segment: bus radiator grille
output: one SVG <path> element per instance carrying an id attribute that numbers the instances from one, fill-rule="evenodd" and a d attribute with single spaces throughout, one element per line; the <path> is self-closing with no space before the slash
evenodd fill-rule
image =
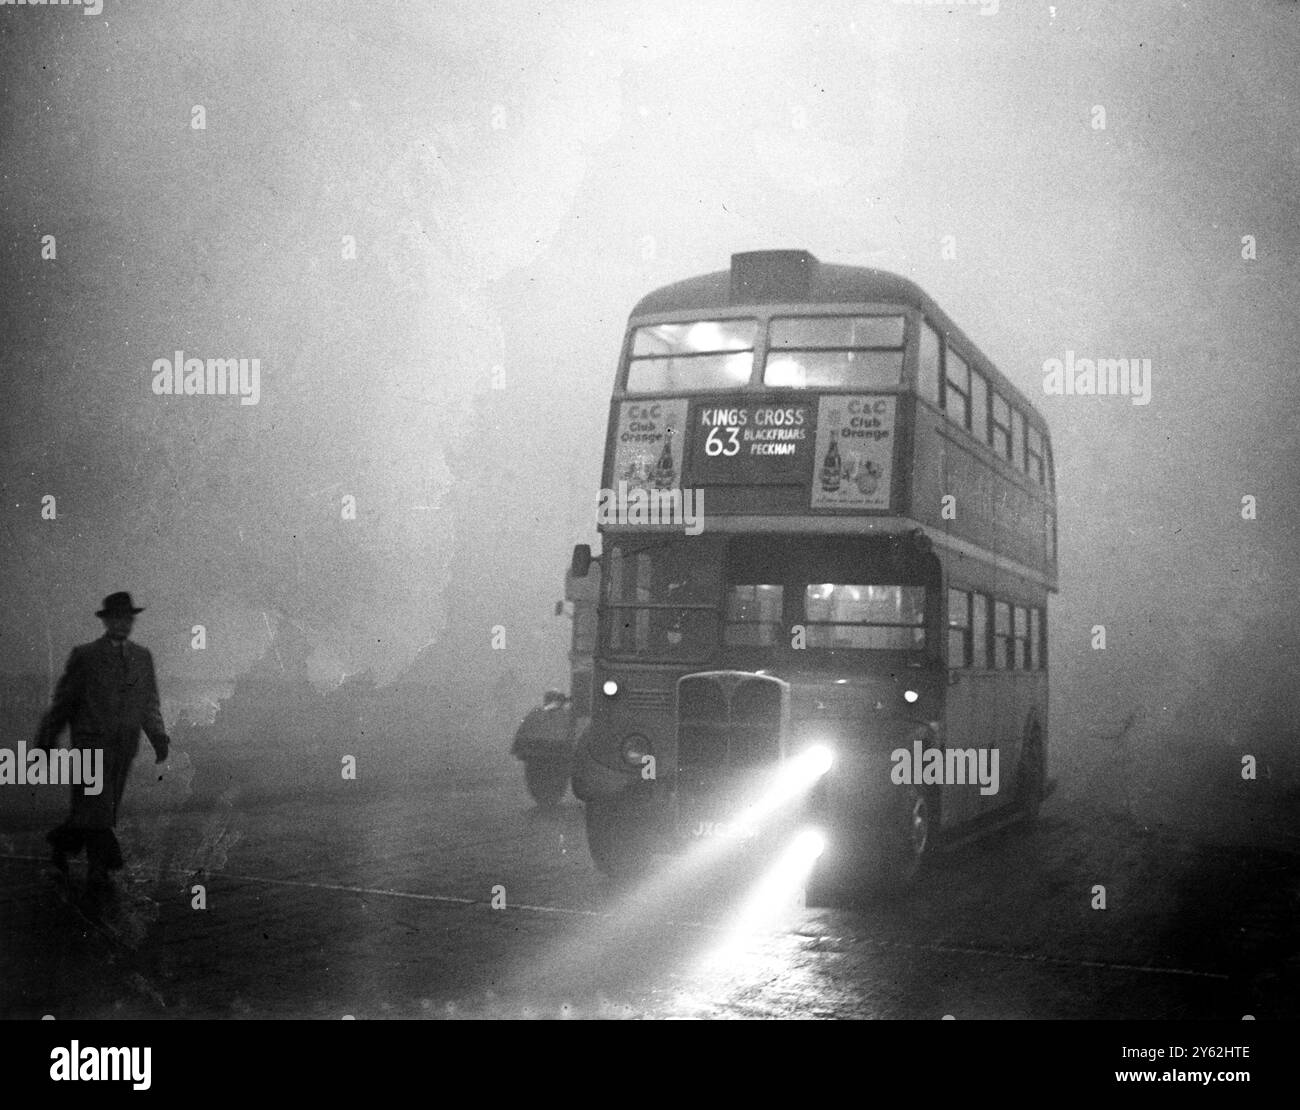
<path id="1" fill-rule="evenodd" d="M 725 674 L 683 677 L 678 687 L 678 766 L 684 770 L 702 770 L 761 766 L 779 761 L 782 711 L 781 689 L 776 681 L 760 676 L 744 677 Z"/>

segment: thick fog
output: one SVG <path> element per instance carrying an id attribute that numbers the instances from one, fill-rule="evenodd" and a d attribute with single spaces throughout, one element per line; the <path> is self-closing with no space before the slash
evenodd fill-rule
<path id="1" fill-rule="evenodd" d="M 1114 753 L 1132 762 L 1153 821 L 1179 799 L 1186 819 L 1254 753 L 1271 783 L 1294 782 L 1300 643 L 1294 620 L 1299 477 L 1294 374 L 1300 282 L 1300 20 L 1289 2 L 993 1 L 944 7 L 863 0 L 852 4 L 106 3 L 98 19 L 74 7 L 9 9 L 0 25 L 0 229 L 2 240 L 0 671 L 51 679 L 73 645 L 100 634 L 93 613 L 105 593 L 127 589 L 145 607 L 134 636 L 153 651 L 169 714 L 216 700 L 250 673 L 334 690 L 348 675 L 412 684 L 455 712 L 517 718 L 547 685 L 566 685 L 568 622 L 553 615 L 571 545 L 596 541 L 595 509 L 609 392 L 628 309 L 652 287 L 726 266 L 733 251 L 804 246 L 824 261 L 881 266 L 917 280 L 1042 411 L 1052 429 L 1059 501 L 1060 592 L 1051 600 L 1052 764 L 1065 790 L 1114 797 Z M 1151 359 L 1150 399 L 1046 395 L 1043 363 L 1074 357 Z M 258 359 L 257 398 L 157 395 L 155 362 L 185 357 Z"/>

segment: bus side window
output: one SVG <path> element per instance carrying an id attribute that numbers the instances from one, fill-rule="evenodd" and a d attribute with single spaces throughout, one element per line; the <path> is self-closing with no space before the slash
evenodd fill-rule
<path id="1" fill-rule="evenodd" d="M 1054 470 L 1050 440 L 1044 436 L 1044 456 L 1046 465 L 1047 483 L 1049 490 L 1054 493 L 1055 489 L 1054 482 Z"/>
<path id="2" fill-rule="evenodd" d="M 1045 485 L 1045 481 L 1042 434 L 1032 426 L 1027 426 L 1026 433 L 1027 437 L 1026 454 L 1026 468 L 1030 474 L 1040 486 Z"/>
<path id="3" fill-rule="evenodd" d="M 1029 630 L 1028 614 L 1025 607 L 1015 606 L 1013 610 L 1014 624 L 1014 669 L 1021 670 L 1030 669 Z"/>
<path id="4" fill-rule="evenodd" d="M 1038 624 L 1039 634 L 1036 641 L 1037 647 L 1037 662 L 1039 670 L 1047 670 L 1047 614 L 1045 609 L 1034 611 L 1038 616 Z"/>
<path id="5" fill-rule="evenodd" d="M 918 354 L 918 379 L 917 386 L 920 396 L 937 407 L 940 403 L 939 382 L 941 356 L 940 351 L 940 339 L 936 332 L 924 318 L 921 322 L 920 340 Z"/>
<path id="6" fill-rule="evenodd" d="M 970 428 L 970 381 L 968 363 L 949 346 L 945 350 L 945 374 L 944 407 L 947 414 L 959 427 Z"/>
<path id="7" fill-rule="evenodd" d="M 962 590 L 950 589 L 948 593 L 948 667 L 953 668 L 967 668 L 971 666 L 969 601 L 971 596 Z"/>
<path id="8" fill-rule="evenodd" d="M 1011 459 L 1014 467 L 1018 470 L 1025 470 L 1025 423 L 1022 413 L 1017 409 L 1013 407 L 1011 411 L 1011 442 L 1012 452 Z"/>
<path id="9" fill-rule="evenodd" d="M 973 653 L 972 666 L 978 669 L 985 669 L 989 666 L 988 659 L 988 599 L 984 594 L 976 593 L 972 595 L 972 641 Z"/>
<path id="10" fill-rule="evenodd" d="M 971 374 L 971 432 L 980 443 L 988 444 L 988 391 L 987 382 L 983 375 L 972 369 Z"/>
<path id="11" fill-rule="evenodd" d="M 1011 614 L 1009 602 L 994 601 L 994 665 L 998 670 L 1009 669 L 1014 665 L 1014 652 L 1011 628 Z"/>
<path id="12" fill-rule="evenodd" d="M 1041 610 L 1035 606 L 1029 610 L 1029 632 L 1027 669 L 1043 669 L 1041 650 Z"/>
<path id="13" fill-rule="evenodd" d="M 1011 438 L 1009 405 L 1000 395 L 995 392 L 992 397 L 992 436 L 991 443 L 996 453 L 1001 457 L 1007 459 L 1011 459 Z"/>

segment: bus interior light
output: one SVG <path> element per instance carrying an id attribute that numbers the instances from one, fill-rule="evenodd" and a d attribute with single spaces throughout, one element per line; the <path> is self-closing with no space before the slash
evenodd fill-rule
<path id="1" fill-rule="evenodd" d="M 602 690 L 605 695 L 609 697 L 613 697 L 618 693 L 619 687 L 618 683 L 612 679 L 608 679 L 603 683 Z"/>
<path id="2" fill-rule="evenodd" d="M 917 691 L 908 689 L 904 693 L 904 699 L 909 703 L 915 703 L 918 699 L 919 695 Z"/>

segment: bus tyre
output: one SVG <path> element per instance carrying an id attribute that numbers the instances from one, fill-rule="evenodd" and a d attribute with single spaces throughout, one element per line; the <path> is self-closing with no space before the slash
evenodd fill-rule
<path id="1" fill-rule="evenodd" d="M 901 893 L 915 882 L 931 855 L 933 837 L 938 825 L 937 800 L 930 792 L 913 787 L 893 792 L 897 795 L 888 807 L 879 834 L 876 864 L 869 878 L 870 885 L 882 893 Z"/>
<path id="2" fill-rule="evenodd" d="M 1037 819 L 1046 789 L 1045 754 L 1041 731 L 1038 725 L 1033 725 L 1026 738 L 1017 775 L 1017 787 L 1016 806 L 1023 813 L 1026 824 L 1031 824 Z"/>
<path id="3" fill-rule="evenodd" d="M 646 866 L 650 853 L 644 818 L 636 805 L 621 797 L 588 800 L 585 804 L 585 821 L 589 852 L 598 870 L 613 879 L 628 879 L 638 876 Z"/>
<path id="4" fill-rule="evenodd" d="M 540 807 L 554 807 L 565 794 L 569 784 L 569 768 L 567 763 L 561 761 L 529 760 L 524 762 L 525 781 L 528 791 Z"/>

